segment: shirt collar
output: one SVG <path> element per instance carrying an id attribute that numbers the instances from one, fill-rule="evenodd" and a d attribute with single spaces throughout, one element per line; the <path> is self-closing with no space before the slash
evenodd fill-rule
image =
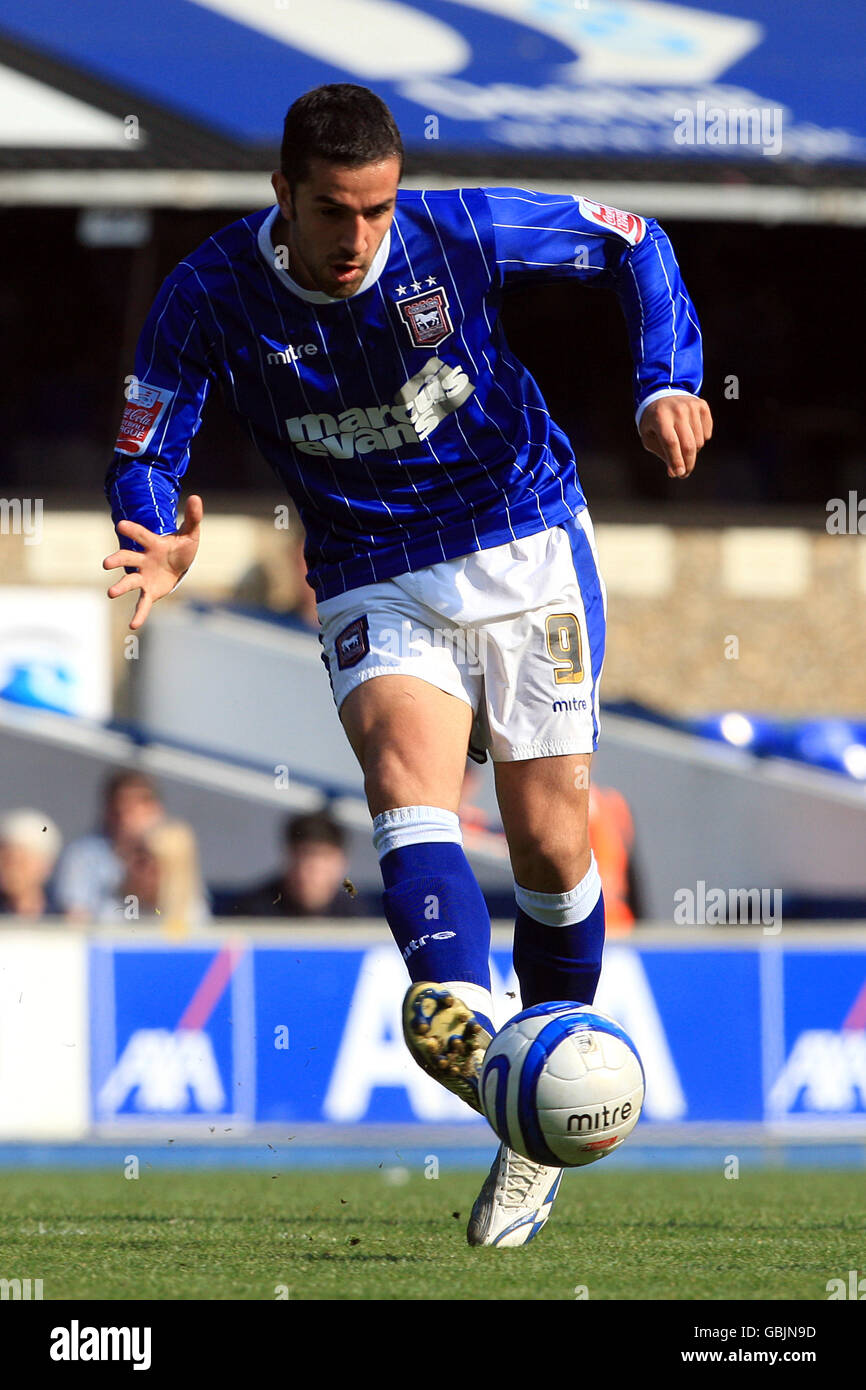
<path id="1" fill-rule="evenodd" d="M 307 302 L 315 304 L 331 304 L 346 302 L 346 298 L 354 298 L 373 286 L 379 278 L 389 257 L 391 232 L 389 228 L 363 280 L 356 291 L 349 297 L 332 297 L 321 291 L 304 288 L 293 279 L 288 272 L 276 263 L 276 254 L 271 237 L 271 231 L 279 213 L 279 207 L 275 206 L 261 224 L 257 239 L 260 252 L 282 285 L 296 296 Z"/>

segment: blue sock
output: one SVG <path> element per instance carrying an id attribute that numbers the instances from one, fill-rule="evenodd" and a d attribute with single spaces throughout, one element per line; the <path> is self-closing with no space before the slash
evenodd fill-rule
<path id="1" fill-rule="evenodd" d="M 491 925 L 486 903 L 465 856 L 458 816 L 442 807 L 420 806 L 397 807 L 374 817 L 373 842 L 379 856 L 384 885 L 383 904 L 386 918 L 413 982 L 428 980 L 450 986 L 459 993 L 462 984 L 464 1001 L 492 1035 L 489 958 Z"/>
<path id="2" fill-rule="evenodd" d="M 490 921 L 486 903 L 461 846 L 444 843 L 421 843 L 393 849 L 383 857 L 380 865 L 385 886 L 384 900 L 386 918 L 413 980 L 463 980 L 489 988 Z"/>
<path id="3" fill-rule="evenodd" d="M 542 894 L 516 888 L 518 904 L 515 930 L 513 960 L 520 986 L 523 1008 L 556 1000 L 572 1000 L 586 1005 L 593 1002 L 600 974 L 605 930 L 604 901 L 594 859 L 583 882 L 566 894 Z"/>

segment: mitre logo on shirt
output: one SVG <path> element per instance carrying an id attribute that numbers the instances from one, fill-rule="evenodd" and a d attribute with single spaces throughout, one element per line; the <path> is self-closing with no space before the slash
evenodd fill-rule
<path id="1" fill-rule="evenodd" d="M 632 245 L 636 245 L 642 240 L 645 230 L 645 221 L 637 215 L 611 206 L 598 203 L 581 196 L 578 200 L 580 214 L 586 219 L 616 232 Z"/>
<path id="2" fill-rule="evenodd" d="M 299 363 L 318 354 L 319 348 L 315 343 L 295 344 L 287 344 L 283 347 L 273 340 L 265 337 L 264 342 L 272 349 L 267 353 L 266 360 L 270 366 L 289 365 Z"/>
<path id="3" fill-rule="evenodd" d="M 397 306 L 414 347 L 435 347 L 451 334 L 453 327 L 449 313 L 449 304 L 445 290 L 439 286 L 399 302 Z"/>
<path id="4" fill-rule="evenodd" d="M 115 447 L 117 451 L 136 456 L 144 452 L 151 440 L 168 403 L 173 399 L 174 392 L 136 380 L 125 407 Z"/>
<path id="5" fill-rule="evenodd" d="M 392 404 L 350 408 L 337 414 L 313 413 L 286 419 L 288 438 L 301 453 L 347 459 L 359 454 L 392 450 L 422 443 L 444 418 L 458 409 L 476 389 L 461 366 L 450 366 L 434 356 L 398 390 Z"/>

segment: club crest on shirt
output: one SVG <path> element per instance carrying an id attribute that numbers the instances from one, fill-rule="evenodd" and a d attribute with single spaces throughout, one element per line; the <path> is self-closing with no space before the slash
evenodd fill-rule
<path id="1" fill-rule="evenodd" d="M 166 389 L 136 381 L 134 390 L 127 399 L 115 447 L 117 451 L 132 455 L 141 454 L 149 444 L 167 404 L 173 399 L 174 393 Z"/>
<path id="2" fill-rule="evenodd" d="M 337 657 L 338 667 L 342 670 L 356 665 L 370 650 L 368 628 L 368 620 L 365 614 L 354 620 L 335 637 L 335 649 Z"/>
<path id="3" fill-rule="evenodd" d="M 446 292 L 442 287 L 436 287 L 399 302 L 397 306 L 414 347 L 434 347 L 450 335 L 453 329 Z"/>

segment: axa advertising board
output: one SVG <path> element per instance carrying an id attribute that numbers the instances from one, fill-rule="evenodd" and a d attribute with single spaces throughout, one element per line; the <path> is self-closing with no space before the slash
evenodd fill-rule
<path id="1" fill-rule="evenodd" d="M 358 928 L 347 934 L 222 934 L 173 945 L 160 936 L 92 937 L 68 931 L 8 930 L 0 933 L 0 1141 L 68 1141 L 125 1133 L 249 1136 L 286 1125 L 363 1131 L 371 1126 L 461 1125 L 470 1144 L 483 1134 L 483 1122 L 413 1065 L 401 1040 L 400 1005 L 407 979 L 403 960 L 383 934 Z M 687 1134 L 689 1126 L 761 1124 L 778 1133 L 866 1134 L 866 938 L 856 931 L 828 942 L 815 933 L 749 942 L 690 939 L 609 944 L 597 1004 L 622 1022 L 641 1050 L 649 1085 L 642 1124 Z M 508 949 L 496 949 L 491 959 L 501 1021 L 518 1010 L 519 1002 Z"/>
<path id="2" fill-rule="evenodd" d="M 221 937 L 192 945 L 101 940 L 90 943 L 89 1036 L 91 1125 L 97 1133 L 149 1129 L 249 1134 L 258 1126 L 364 1126 L 443 1124 L 464 1126 L 468 1142 L 480 1136 L 482 1122 L 459 1101 L 427 1078 L 408 1058 L 401 1035 L 400 1005 L 407 982 L 404 963 L 391 943 L 359 930 L 358 945 L 322 930 L 321 938 Z M 775 1127 L 846 1131 L 866 1121 L 866 942 L 819 949 L 814 937 L 800 944 L 656 945 L 610 944 L 596 1004 L 623 1024 L 642 1053 L 648 1085 L 643 1121 L 657 1127 L 764 1122 Z M 494 950 L 492 964 L 501 1021 L 520 1010 L 508 950 Z"/>

